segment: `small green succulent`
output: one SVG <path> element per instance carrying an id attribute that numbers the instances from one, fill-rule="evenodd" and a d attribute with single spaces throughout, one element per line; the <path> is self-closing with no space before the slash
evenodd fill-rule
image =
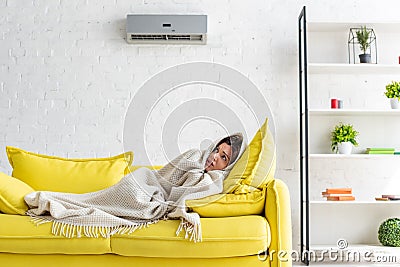
<path id="1" fill-rule="evenodd" d="M 386 89 L 385 94 L 387 98 L 396 98 L 400 99 L 400 82 L 396 81 L 392 81 L 392 82 L 386 85 Z"/>
<path id="2" fill-rule="evenodd" d="M 334 129 L 331 133 L 331 148 L 333 152 L 337 152 L 338 150 L 338 144 L 340 143 L 347 142 L 351 142 L 354 146 L 358 146 L 358 143 L 355 138 L 358 136 L 359 132 L 356 131 L 351 124 L 345 124 L 341 123 L 337 125 L 336 125 Z"/>
<path id="3" fill-rule="evenodd" d="M 398 218 L 390 218 L 386 220 L 379 226 L 378 235 L 378 239 L 381 243 L 381 244 L 385 246 L 400 247 L 400 219 Z"/>

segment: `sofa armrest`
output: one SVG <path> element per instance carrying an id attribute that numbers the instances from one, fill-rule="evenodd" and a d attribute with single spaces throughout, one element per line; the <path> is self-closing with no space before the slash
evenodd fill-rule
<path id="1" fill-rule="evenodd" d="M 290 197 L 288 189 L 286 185 L 282 180 L 274 179 L 267 184 L 267 189 L 265 205 L 265 216 L 269 223 L 271 230 L 271 244 L 269 248 L 269 259 L 271 263 L 271 267 L 286 267 L 291 266 L 292 234 L 291 218 Z"/>

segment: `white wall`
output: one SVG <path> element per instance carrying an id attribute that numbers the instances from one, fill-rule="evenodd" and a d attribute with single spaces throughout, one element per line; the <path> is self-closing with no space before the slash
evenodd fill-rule
<path id="1" fill-rule="evenodd" d="M 298 126 L 297 21 L 298 13 L 304 3 L 308 5 L 308 15 L 317 19 L 346 20 L 356 17 L 362 19 L 398 19 L 399 4 L 394 1 L 301 1 L 279 0 L 271 1 L 205 0 L 201 1 L 179 0 L 159 1 L 105 0 L 100 1 L 60 0 L 56 1 L 32 0 L 0 0 L 0 170 L 10 174 L 11 170 L 4 151 L 6 145 L 15 146 L 34 152 L 71 157 L 106 156 L 120 153 L 123 149 L 122 141 L 123 119 L 130 100 L 138 88 L 153 75 L 169 67 L 182 63 L 194 61 L 209 61 L 228 65 L 249 77 L 258 87 L 268 100 L 275 118 L 278 160 L 276 177 L 283 179 L 289 186 L 291 192 L 294 236 L 294 246 L 298 245 L 298 198 Z M 125 41 L 125 19 L 127 13 L 150 13 L 207 14 L 209 26 L 208 42 L 207 46 L 148 46 L 128 45 Z M 193 140 L 198 140 L 203 132 L 199 125 L 199 132 L 193 134 Z"/>

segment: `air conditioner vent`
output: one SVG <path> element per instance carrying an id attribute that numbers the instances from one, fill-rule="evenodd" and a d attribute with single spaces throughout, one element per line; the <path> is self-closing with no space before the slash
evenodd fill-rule
<path id="1" fill-rule="evenodd" d="M 206 44 L 207 22 L 207 15 L 127 15 L 127 42 L 134 44 Z"/>
<path id="2" fill-rule="evenodd" d="M 163 41 L 164 43 L 181 41 L 184 42 L 188 42 L 192 43 L 194 42 L 203 43 L 203 35 L 184 34 L 180 35 L 160 34 L 131 34 L 130 37 L 130 43 L 142 43 L 140 42 L 146 43 L 149 41 Z"/>

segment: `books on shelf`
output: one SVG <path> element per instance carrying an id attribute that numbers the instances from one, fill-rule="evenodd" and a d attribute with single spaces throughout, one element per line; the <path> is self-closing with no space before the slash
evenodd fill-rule
<path id="1" fill-rule="evenodd" d="M 375 197 L 375 200 L 380 201 L 395 201 L 400 200 L 400 195 L 390 194 L 385 194 L 380 197 Z"/>
<path id="2" fill-rule="evenodd" d="M 351 201 L 355 200 L 355 198 L 352 194 L 352 188 L 327 188 L 326 190 L 322 192 L 322 196 L 327 198 L 326 199 L 329 201 Z"/>

